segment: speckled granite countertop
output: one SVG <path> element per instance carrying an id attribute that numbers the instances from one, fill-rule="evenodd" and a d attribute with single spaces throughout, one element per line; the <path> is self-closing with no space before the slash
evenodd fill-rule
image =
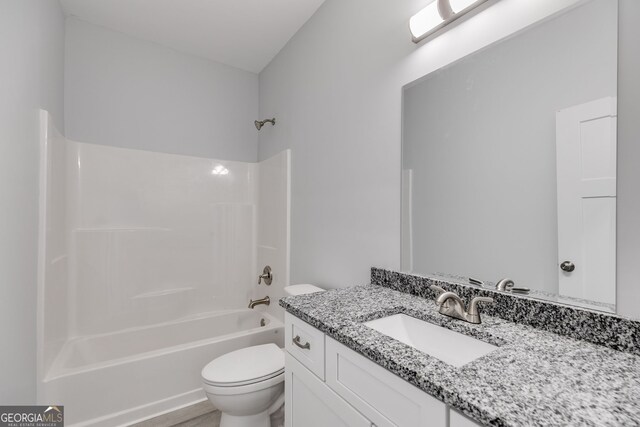
<path id="1" fill-rule="evenodd" d="M 287 311 L 433 396 L 485 425 L 506 426 L 640 426 L 640 356 L 622 352 L 485 315 L 480 325 L 474 325 L 438 314 L 434 301 L 378 286 L 371 285 L 347 288 L 306 295 L 283 298 L 280 303 Z M 365 326 L 360 323 L 398 313 L 404 313 L 480 339 L 500 347 L 496 350 L 462 367 L 456 368 Z"/>

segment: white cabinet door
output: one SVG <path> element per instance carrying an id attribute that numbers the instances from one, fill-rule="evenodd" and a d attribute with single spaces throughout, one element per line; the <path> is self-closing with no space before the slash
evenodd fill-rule
<path id="1" fill-rule="evenodd" d="M 312 373 L 287 352 L 285 368 L 285 427 L 371 427 L 371 423 L 362 415 L 336 394 Z"/>
<path id="2" fill-rule="evenodd" d="M 326 349 L 326 382 L 330 387 L 373 422 L 377 427 L 447 427 L 447 405 L 415 387 L 404 380 L 331 338 L 326 337 L 325 343 Z"/>
<path id="3" fill-rule="evenodd" d="M 450 408 L 450 420 L 449 427 L 481 427 L 482 425 L 470 419 L 456 411 Z"/>
<path id="4" fill-rule="evenodd" d="M 616 98 L 604 98 L 558 111 L 556 116 L 557 184 L 558 219 L 559 283 L 560 294 L 611 304 L 615 304 L 616 190 Z"/>

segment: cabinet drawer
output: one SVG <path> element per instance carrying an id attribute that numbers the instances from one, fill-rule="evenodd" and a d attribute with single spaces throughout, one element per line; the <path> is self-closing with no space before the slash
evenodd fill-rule
<path id="1" fill-rule="evenodd" d="M 393 374 L 331 338 L 326 337 L 326 382 L 337 394 L 341 396 L 378 427 L 390 426 L 411 427 L 447 427 L 447 409 L 446 405 Z"/>
<path id="2" fill-rule="evenodd" d="M 302 364 L 324 381 L 325 379 L 325 337 L 323 333 L 303 321 L 288 313 L 285 313 L 285 349 Z"/>

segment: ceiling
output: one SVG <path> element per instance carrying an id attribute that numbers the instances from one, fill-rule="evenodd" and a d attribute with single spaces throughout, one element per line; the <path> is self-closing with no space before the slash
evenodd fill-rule
<path id="1" fill-rule="evenodd" d="M 82 20 L 182 51 L 256 73 L 261 71 L 322 4 L 325 0 L 60 0 L 67 15 L 75 16 Z"/>

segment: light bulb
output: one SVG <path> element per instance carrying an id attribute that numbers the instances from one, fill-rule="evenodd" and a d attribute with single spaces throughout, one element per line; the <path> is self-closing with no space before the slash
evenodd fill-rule
<path id="1" fill-rule="evenodd" d="M 438 11 L 437 0 L 435 0 L 419 12 L 410 18 L 409 24 L 410 30 L 414 38 L 417 39 L 429 32 L 442 23 L 443 21 Z"/>
<path id="2" fill-rule="evenodd" d="M 449 0 L 449 2 L 454 13 L 459 13 L 463 10 L 475 3 L 478 1 L 476 0 Z"/>

